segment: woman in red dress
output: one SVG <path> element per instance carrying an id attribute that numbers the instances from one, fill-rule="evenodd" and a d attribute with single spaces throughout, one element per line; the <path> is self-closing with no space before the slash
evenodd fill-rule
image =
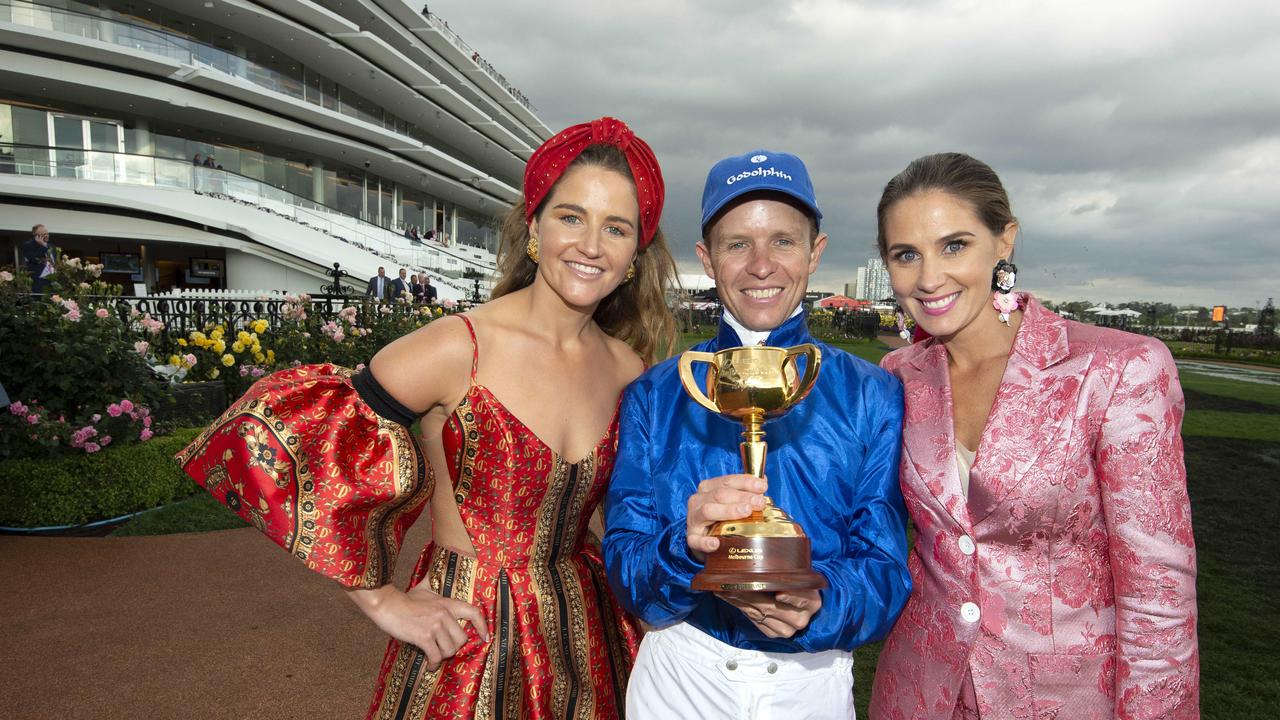
<path id="1" fill-rule="evenodd" d="M 501 228 L 500 279 L 491 301 L 464 316 L 436 321 L 382 349 L 360 373 L 330 365 L 303 366 L 264 378 L 179 456 L 188 474 L 312 569 L 343 583 L 355 604 L 391 637 L 368 718 L 610 718 L 622 716 L 626 679 L 640 638 L 637 624 L 620 610 L 608 590 L 596 537 L 588 528 L 614 463 L 620 392 L 674 342 L 674 323 L 663 298 L 675 267 L 658 227 L 664 196 L 660 168 L 648 146 L 617 119 L 604 118 L 564 130 L 533 153 L 525 173 L 524 201 L 514 207 Z M 388 583 L 404 532 L 429 504 L 434 541 L 421 554 L 407 592 Z M 420 439 L 408 428 L 421 419 Z"/>

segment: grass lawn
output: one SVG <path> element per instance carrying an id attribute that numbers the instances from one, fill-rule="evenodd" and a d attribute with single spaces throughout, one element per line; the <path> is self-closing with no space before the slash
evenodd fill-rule
<path id="1" fill-rule="evenodd" d="M 1280 364 L 1280 352 L 1273 350 L 1269 350 L 1234 347 L 1229 354 L 1219 354 L 1214 352 L 1214 343 L 1204 343 L 1166 340 L 1166 344 L 1175 357 L 1190 359 L 1213 359 L 1246 364 L 1274 367 Z"/>
<path id="2" fill-rule="evenodd" d="M 1181 378 L 1187 401 L 1184 440 L 1199 566 L 1198 591 L 1202 686 L 1202 716 L 1207 720 L 1275 718 L 1280 697 L 1280 565 L 1275 549 L 1280 545 L 1280 386 L 1243 382 L 1184 372 Z M 173 505 L 143 515 L 114 533 L 120 535 L 142 535 L 242 527 L 242 522 L 203 492 Z M 865 717 L 879 645 L 857 650 L 856 691 L 859 717 Z M 881 342 L 840 344 L 842 348 L 876 363 L 889 349 Z M 690 344 L 704 338 L 685 337 Z"/>
<path id="3" fill-rule="evenodd" d="M 247 526 L 245 522 L 223 505 L 212 498 L 208 493 L 202 490 L 192 496 L 138 516 L 126 524 L 112 532 L 111 536 L 133 536 L 169 534 L 227 529 Z"/>

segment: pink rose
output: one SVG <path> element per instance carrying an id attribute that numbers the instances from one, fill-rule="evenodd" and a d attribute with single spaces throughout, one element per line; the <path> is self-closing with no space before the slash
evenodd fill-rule
<path id="1" fill-rule="evenodd" d="M 95 453 L 101 450 L 101 446 L 99 444 L 90 442 L 85 444 L 84 447 L 86 453 Z"/>
<path id="2" fill-rule="evenodd" d="M 90 420 L 94 423 L 101 421 L 101 414 L 94 414 Z"/>
<path id="3" fill-rule="evenodd" d="M 96 317 L 103 319 L 107 318 L 109 315 L 109 311 L 104 308 L 98 308 L 95 312 Z"/>
<path id="4" fill-rule="evenodd" d="M 188 365 L 193 366 L 198 363 L 195 354 L 189 353 L 184 356 L 184 360 Z"/>
<path id="5" fill-rule="evenodd" d="M 123 412 L 132 412 L 134 409 L 134 404 L 130 400 L 126 398 L 119 403 L 120 407 Z"/>
<path id="6" fill-rule="evenodd" d="M 112 440 L 111 436 L 103 436 L 100 441 L 101 446 L 105 447 L 110 444 Z"/>
<path id="7" fill-rule="evenodd" d="M 145 356 L 148 352 L 150 347 L 148 341 L 139 341 L 134 343 L 134 347 L 136 352 L 141 356 Z"/>
<path id="8" fill-rule="evenodd" d="M 141 432 L 139 436 L 140 440 L 144 442 L 149 440 L 154 436 L 151 430 L 145 427 Z"/>
<path id="9" fill-rule="evenodd" d="M 149 428 L 152 423 L 152 418 L 149 416 L 143 416 L 143 422 L 144 428 Z"/>
<path id="10" fill-rule="evenodd" d="M 27 416 L 27 421 L 31 424 L 37 424 L 39 421 L 39 415 L 32 414 Z"/>
<path id="11" fill-rule="evenodd" d="M 13 274 L 7 271 L 0 271 L 0 282 L 11 282 L 14 278 Z"/>
<path id="12" fill-rule="evenodd" d="M 107 409 L 108 414 L 112 417 L 119 417 L 123 412 L 122 407 L 118 404 L 112 403 Z"/>
<path id="13" fill-rule="evenodd" d="M 23 403 L 19 402 L 12 402 L 9 408 L 11 413 L 15 415 L 22 415 L 26 414 L 28 408 Z"/>

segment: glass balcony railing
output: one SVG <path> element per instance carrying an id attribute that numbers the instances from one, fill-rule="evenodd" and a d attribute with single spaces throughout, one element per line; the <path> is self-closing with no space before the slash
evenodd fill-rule
<path id="1" fill-rule="evenodd" d="M 0 175 L 21 175 L 150 187 L 192 193 L 255 207 L 292 221 L 388 260 L 389 264 L 413 266 L 429 270 L 446 277 L 459 278 L 469 269 L 488 277 L 494 270 L 492 264 L 478 263 L 442 248 L 415 246 L 398 234 L 342 213 L 336 209 L 251 178 L 224 170 L 194 165 L 187 160 L 126 153 L 55 147 L 0 143 Z"/>
<path id="2" fill-rule="evenodd" d="M 0 20 L 30 28 L 73 35 L 172 59 L 181 63 L 211 68 L 269 90 L 331 109 L 353 118 L 414 138 L 411 124 L 379 109 L 368 101 L 352 102 L 353 92 L 344 92 L 334 83 L 302 68 L 300 77 L 291 76 L 216 47 L 176 33 L 109 16 L 111 11 L 103 10 L 101 15 L 52 7 L 22 0 L 0 0 Z"/>

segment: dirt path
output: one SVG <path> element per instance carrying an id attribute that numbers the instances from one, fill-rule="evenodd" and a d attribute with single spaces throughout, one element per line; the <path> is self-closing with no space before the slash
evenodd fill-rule
<path id="1" fill-rule="evenodd" d="M 7 585 L 0 595 L 0 653 L 0 717 L 16 720 L 138 718 L 217 720 L 363 717 L 387 638 L 346 599 L 340 586 L 310 571 L 251 528 L 215 532 L 151 537 L 93 538 L 0 538 L 0 575 Z M 398 570 L 406 577 L 430 532 L 425 521 L 410 534 Z"/>

